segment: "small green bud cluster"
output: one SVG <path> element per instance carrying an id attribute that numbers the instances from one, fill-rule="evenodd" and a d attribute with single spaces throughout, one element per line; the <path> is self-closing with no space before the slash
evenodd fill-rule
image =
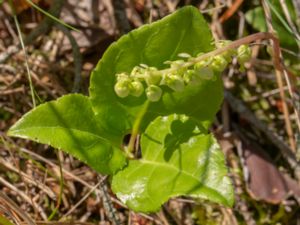
<path id="1" fill-rule="evenodd" d="M 166 86 L 175 92 L 180 92 L 184 90 L 187 85 L 199 85 L 204 80 L 209 80 L 214 79 L 215 72 L 222 72 L 232 60 L 235 55 L 238 61 L 241 66 L 251 58 L 251 49 L 246 45 L 242 45 L 237 49 L 230 49 L 218 55 L 211 57 L 206 57 L 205 59 L 201 59 L 202 52 L 195 57 L 193 57 L 187 53 L 181 53 L 177 55 L 181 58 L 174 61 L 167 61 L 164 63 L 169 65 L 168 69 L 159 70 L 155 67 L 150 67 L 144 64 L 134 67 L 130 74 L 126 73 L 122 73 L 116 74 L 116 83 L 114 87 L 115 92 L 119 97 L 124 98 L 130 95 L 137 97 L 140 97 L 144 92 L 149 101 L 154 102 L 159 101 L 163 93 L 162 86 Z M 230 41 L 221 41 L 216 44 L 218 48 L 224 47 L 230 43 Z"/>
<path id="2" fill-rule="evenodd" d="M 143 84 L 137 79 L 134 79 L 130 78 L 128 74 L 124 73 L 119 73 L 121 74 L 117 74 L 117 81 L 114 87 L 115 92 L 119 97 L 124 98 L 128 96 L 130 94 L 133 96 L 139 97 L 140 96 L 143 94 L 144 90 Z"/>
<path id="3" fill-rule="evenodd" d="M 237 60 L 240 65 L 240 71 L 244 71 L 245 70 L 244 66 L 244 62 L 245 63 L 251 59 L 252 52 L 251 51 L 250 47 L 247 45 L 241 45 L 237 50 Z"/>

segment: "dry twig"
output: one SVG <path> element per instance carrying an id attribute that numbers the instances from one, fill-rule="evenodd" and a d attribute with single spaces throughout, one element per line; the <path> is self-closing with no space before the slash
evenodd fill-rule
<path id="1" fill-rule="evenodd" d="M 274 50 L 273 54 L 273 58 L 278 58 L 282 68 L 279 68 L 275 67 L 275 72 L 276 78 L 280 91 L 280 95 L 282 102 L 284 116 L 286 129 L 289 139 L 290 145 L 293 151 L 296 151 L 296 144 L 294 135 L 291 123 L 290 121 L 288 108 L 286 103 L 286 99 L 284 91 L 284 85 L 282 77 L 284 75 L 289 90 L 290 96 L 291 96 L 297 123 L 299 131 L 300 131 L 300 116 L 297 108 L 296 107 L 295 97 L 293 92 L 291 83 L 283 64 L 282 56 L 278 41 L 272 40 L 271 45 L 273 45 Z M 275 31 L 272 24 L 271 13 L 268 4 L 263 0 L 262 3 L 264 10 L 266 18 L 267 25 L 270 32 L 274 35 Z M 275 45 L 278 45 L 278 49 L 276 52 L 275 49 Z"/>

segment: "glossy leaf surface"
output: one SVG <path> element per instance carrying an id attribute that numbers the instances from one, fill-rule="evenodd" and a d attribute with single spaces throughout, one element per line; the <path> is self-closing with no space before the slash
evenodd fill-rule
<path id="1" fill-rule="evenodd" d="M 185 195 L 204 198 L 210 200 L 229 206 L 233 205 L 233 192 L 230 180 L 227 174 L 223 155 L 218 144 L 211 134 L 203 134 L 196 127 L 196 123 L 189 119 L 185 121 L 179 118 L 176 116 L 159 117 L 151 123 L 143 135 L 141 139 L 142 158 L 139 160 L 132 160 L 126 168 L 115 175 L 112 181 L 112 187 L 117 196 L 132 209 L 136 211 L 150 212 L 158 210 L 161 205 L 171 197 Z"/>
<path id="2" fill-rule="evenodd" d="M 10 129 L 8 134 L 12 136 L 24 138 L 50 145 L 54 147 L 65 151 L 73 155 L 93 168 L 97 171 L 101 173 L 111 174 L 125 165 L 126 162 L 125 157 L 118 146 L 114 146 L 107 140 L 110 138 L 95 117 L 88 97 L 77 94 L 73 94 L 62 97 L 55 101 L 48 102 L 37 107 L 25 115 Z"/>
<path id="3" fill-rule="evenodd" d="M 99 62 L 91 77 L 90 94 L 93 107 L 97 115 L 101 120 L 105 117 L 105 122 L 104 126 L 113 129 L 116 135 L 122 136 L 132 129 L 133 124 L 146 99 L 145 93 L 139 97 L 130 96 L 125 98 L 121 98 L 116 95 L 113 88 L 116 81 L 115 74 L 125 72 L 130 73 L 134 67 L 143 64 L 160 69 L 168 67 L 164 62 L 178 59 L 178 54 L 183 52 L 195 56 L 201 52 L 207 52 L 214 49 L 212 36 L 208 26 L 197 8 L 189 6 L 183 8 L 168 16 L 158 21 L 135 30 L 126 35 L 122 36 L 118 41 L 110 46 Z M 142 127 L 143 131 L 149 122 L 159 115 L 168 115 L 174 113 L 186 114 L 202 121 L 212 119 L 219 108 L 222 98 L 222 83 L 219 74 L 215 74 L 213 79 L 204 80 L 197 86 L 190 85 L 183 92 L 175 92 L 165 86 L 164 93 L 160 101 L 151 103 L 143 120 Z"/>

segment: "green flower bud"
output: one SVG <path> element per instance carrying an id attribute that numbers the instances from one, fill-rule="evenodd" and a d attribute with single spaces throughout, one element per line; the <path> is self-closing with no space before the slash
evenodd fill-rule
<path id="1" fill-rule="evenodd" d="M 119 97 L 124 98 L 128 96 L 130 92 L 130 82 L 129 82 L 126 80 L 123 80 L 119 81 L 115 84 L 114 89 L 115 92 Z"/>
<path id="2" fill-rule="evenodd" d="M 147 84 L 148 85 L 153 85 L 151 84 L 156 85 L 160 83 L 158 82 L 160 82 L 162 78 L 161 73 L 157 70 L 158 69 L 154 67 L 151 67 L 147 68 L 147 69 L 145 73 L 145 81 Z"/>
<path id="3" fill-rule="evenodd" d="M 206 66 L 206 67 L 195 69 L 195 73 L 199 76 L 200 76 L 200 78 L 208 80 L 213 78 L 214 74 L 213 70 L 210 67 Z"/>
<path id="4" fill-rule="evenodd" d="M 231 51 L 227 51 L 223 53 L 219 56 L 225 57 L 223 58 L 226 60 L 227 64 L 232 62 L 232 58 L 236 55 L 236 51 L 235 53 L 231 53 Z"/>
<path id="5" fill-rule="evenodd" d="M 226 60 L 228 64 L 229 63 L 232 61 L 232 57 L 237 54 L 237 53 L 236 49 L 230 49 L 226 51 L 221 54 Z M 216 43 L 216 47 L 219 48 L 225 47 L 231 43 L 233 42 L 229 40 L 221 40 Z"/>
<path id="6" fill-rule="evenodd" d="M 194 66 L 195 69 L 201 69 L 210 65 L 212 61 L 212 58 L 210 57 L 206 59 L 196 63 Z"/>
<path id="7" fill-rule="evenodd" d="M 137 79 L 138 77 L 138 79 L 142 78 L 143 74 L 145 73 L 145 69 L 139 66 L 135 66 L 131 72 L 130 76 L 133 78 Z"/>
<path id="8" fill-rule="evenodd" d="M 187 70 L 183 77 L 184 82 L 188 84 L 189 83 L 190 83 L 192 79 L 193 79 L 195 75 L 194 70 Z"/>
<path id="9" fill-rule="evenodd" d="M 189 70 L 184 74 L 183 78 L 186 84 L 195 85 L 195 86 L 201 83 L 201 78 L 198 73 L 197 75 L 195 72 L 195 70 Z"/>
<path id="10" fill-rule="evenodd" d="M 129 80 L 129 75 L 126 73 L 119 73 L 121 74 L 116 74 L 117 81 L 123 81 L 128 80 L 129 82 L 130 78 Z"/>
<path id="11" fill-rule="evenodd" d="M 228 63 L 224 56 L 220 55 L 216 55 L 218 56 L 215 56 L 211 64 L 211 68 L 215 71 L 221 72 L 227 67 Z"/>
<path id="12" fill-rule="evenodd" d="M 137 97 L 141 96 L 144 91 L 144 89 L 143 84 L 139 81 L 133 81 L 130 86 L 130 94 Z"/>
<path id="13" fill-rule="evenodd" d="M 247 45 L 241 45 L 237 50 L 237 59 L 239 63 L 239 64 L 243 64 L 251 59 L 251 48 Z"/>
<path id="14" fill-rule="evenodd" d="M 172 74 L 169 74 L 165 75 L 165 78 L 164 83 L 173 90 L 176 91 L 183 91 L 185 86 L 184 84 L 184 80 L 178 75 Z"/>
<path id="15" fill-rule="evenodd" d="M 179 75 L 183 75 L 185 73 L 187 69 L 184 67 L 182 66 L 186 63 L 185 62 L 184 60 L 174 60 L 176 61 L 172 61 L 170 64 L 170 67 L 173 69 L 175 69 L 177 74 Z"/>
<path id="16" fill-rule="evenodd" d="M 155 102 L 159 101 L 162 95 L 162 89 L 159 87 L 155 85 L 151 85 L 147 87 L 145 93 L 146 91 L 146 95 L 149 100 L 149 101 L 154 102 Z"/>
<path id="17" fill-rule="evenodd" d="M 221 48 L 226 46 L 232 43 L 232 41 L 230 40 L 220 40 L 216 42 L 216 46 L 217 48 Z"/>
<path id="18" fill-rule="evenodd" d="M 171 68 L 175 68 L 176 69 L 181 67 L 185 62 L 184 60 L 177 60 L 173 61 L 168 61 L 169 65 L 170 63 Z"/>

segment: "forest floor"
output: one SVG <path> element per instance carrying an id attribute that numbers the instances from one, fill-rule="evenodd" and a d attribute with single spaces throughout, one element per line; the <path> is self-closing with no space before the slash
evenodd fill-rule
<path id="1" fill-rule="evenodd" d="M 299 168 L 300 148 L 299 118 L 300 84 L 299 36 L 300 30 L 299 22 L 300 8 L 296 0 L 281 1 L 279 13 L 284 22 L 280 24 L 278 17 L 274 18 L 273 1 L 262 1 L 264 5 L 258 1 L 228 0 L 202 1 L 192 0 L 124 0 L 80 0 L 34 0 L 39 6 L 79 30 L 78 32 L 59 25 L 23 0 L 13 0 L 20 28 L 23 33 L 27 54 L 22 50 L 14 18 L 8 1 L 0 2 L 0 211 L 0 219 L 6 217 L 14 224 L 141 224 L 186 225 L 195 224 L 207 225 L 220 224 L 225 225 L 248 224 L 275 224 L 300 225 L 300 172 Z M 252 46 L 252 59 L 246 66 L 246 71 L 240 72 L 235 62 L 222 74 L 225 88 L 225 100 L 216 118 L 212 129 L 224 152 L 235 192 L 235 204 L 233 208 L 228 208 L 206 201 L 180 197 L 172 199 L 165 204 L 159 212 L 147 215 L 131 211 L 116 198 L 107 185 L 109 181 L 108 177 L 101 176 L 87 166 L 69 155 L 45 145 L 7 136 L 8 129 L 20 118 L 33 107 L 30 91 L 33 86 L 37 104 L 56 99 L 68 93 L 79 92 L 87 95 L 88 91 L 90 74 L 108 46 L 124 34 L 135 28 L 159 19 L 173 12 L 178 8 L 190 4 L 198 7 L 208 22 L 216 40 L 230 39 L 235 40 L 260 31 L 278 32 L 285 65 L 285 73 L 276 73 L 272 59 L 268 52 L 269 41 L 257 40 Z M 32 84 L 28 81 L 26 60 L 30 69 Z M 271 15 L 271 20 L 264 20 L 267 15 Z M 293 32 L 284 31 L 286 26 Z"/>

